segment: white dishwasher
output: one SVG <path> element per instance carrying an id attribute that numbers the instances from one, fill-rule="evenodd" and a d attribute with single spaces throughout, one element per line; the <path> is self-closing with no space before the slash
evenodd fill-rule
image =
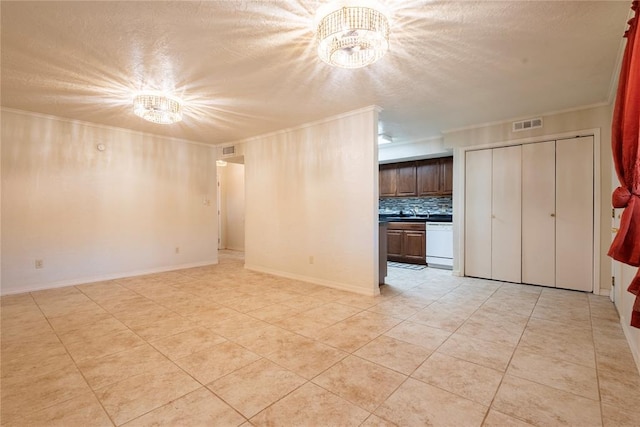
<path id="1" fill-rule="evenodd" d="M 453 228 L 452 223 L 440 223 L 426 222 L 426 259 L 428 266 L 432 267 L 441 268 L 452 269 L 453 263 Z"/>

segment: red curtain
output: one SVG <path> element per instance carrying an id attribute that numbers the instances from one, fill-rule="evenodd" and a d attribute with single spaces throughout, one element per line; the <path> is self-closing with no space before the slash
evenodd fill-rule
<path id="1" fill-rule="evenodd" d="M 612 201 L 614 208 L 624 208 L 620 223 L 620 228 L 607 254 L 616 260 L 629 265 L 640 267 L 640 144 L 640 45 L 636 43 L 637 33 L 639 1 L 633 1 L 631 7 L 634 11 L 634 16 L 629 22 L 629 27 L 625 35 L 627 42 L 622 64 L 612 123 L 612 142 L 613 158 L 620 185 L 613 193 Z M 628 291 L 636 295 L 631 318 L 631 325 L 640 329 L 640 268 L 628 289 Z"/>

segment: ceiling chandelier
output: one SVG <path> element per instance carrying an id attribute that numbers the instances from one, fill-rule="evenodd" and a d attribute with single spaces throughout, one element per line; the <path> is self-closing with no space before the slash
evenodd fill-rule
<path id="1" fill-rule="evenodd" d="M 373 63 L 384 56 L 389 47 L 389 23 L 387 17 L 380 11 L 369 6 L 343 6 L 337 9 L 334 8 L 321 16 L 317 27 L 318 47 L 318 54 L 323 61 L 331 65 L 344 68 L 360 68 Z"/>
<path id="2" fill-rule="evenodd" d="M 161 124 L 170 124 L 178 122 L 182 120 L 182 101 L 177 98 L 165 95 L 149 92 L 146 92 L 136 95 L 133 102 L 134 108 L 134 113 L 138 116 L 150 122 Z"/>

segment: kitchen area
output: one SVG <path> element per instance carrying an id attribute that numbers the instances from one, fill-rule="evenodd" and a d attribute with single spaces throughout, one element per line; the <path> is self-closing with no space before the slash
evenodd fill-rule
<path id="1" fill-rule="evenodd" d="M 452 198 L 453 156 L 383 164 L 379 165 L 379 211 L 381 264 L 385 260 L 399 266 L 423 266 L 435 268 L 453 269 L 453 234 L 452 217 L 453 213 Z M 385 274 L 381 272 L 380 278 L 382 283 Z"/>

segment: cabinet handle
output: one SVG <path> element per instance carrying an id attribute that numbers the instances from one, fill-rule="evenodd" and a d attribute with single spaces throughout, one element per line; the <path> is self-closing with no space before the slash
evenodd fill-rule
<path id="1" fill-rule="evenodd" d="M 551 213 L 550 215 L 551 217 L 555 217 L 555 213 Z"/>

